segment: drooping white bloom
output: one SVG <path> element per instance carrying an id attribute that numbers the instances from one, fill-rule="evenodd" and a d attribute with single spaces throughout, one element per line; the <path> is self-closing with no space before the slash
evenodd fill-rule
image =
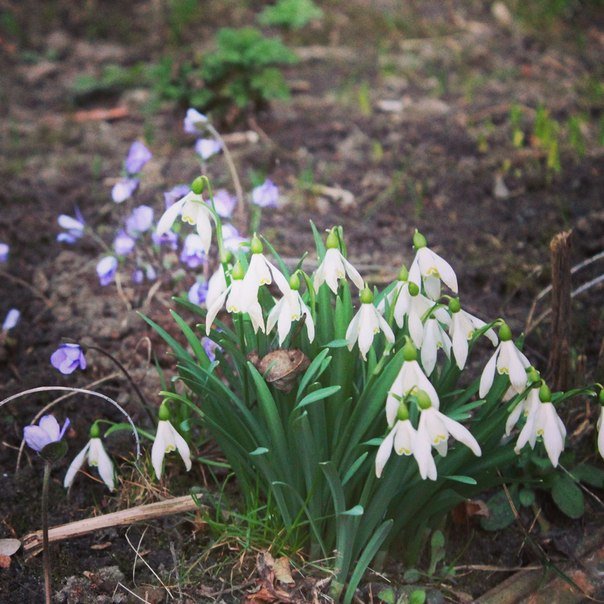
<path id="1" fill-rule="evenodd" d="M 405 316 L 407 315 L 409 306 L 410 296 L 408 289 L 410 283 L 406 280 L 399 279 L 392 290 L 382 299 L 378 305 L 378 309 L 383 315 L 386 311 L 386 306 L 393 309 L 393 316 L 399 328 L 403 327 Z"/>
<path id="2" fill-rule="evenodd" d="M 196 226 L 197 232 L 200 238 L 203 251 L 207 254 L 210 248 L 212 236 L 212 213 L 200 194 L 195 194 L 192 190 L 184 197 L 175 203 L 166 210 L 160 219 L 157 226 L 156 232 L 158 236 L 165 234 L 172 226 L 179 214 L 183 222 Z"/>
<path id="3" fill-rule="evenodd" d="M 227 286 L 223 265 L 221 264 L 208 281 L 208 289 L 206 299 L 206 304 L 207 308 L 210 308 L 222 293 L 226 290 Z"/>
<path id="4" fill-rule="evenodd" d="M 373 295 L 368 288 L 364 288 L 361 293 L 361 306 L 347 328 L 345 337 L 347 341 L 348 350 L 352 350 L 357 340 L 362 358 L 366 361 L 366 355 L 371 347 L 374 338 L 376 334 L 382 331 L 388 342 L 394 343 L 394 335 L 390 327 L 379 311 L 373 304 Z"/>
<path id="5" fill-rule="evenodd" d="M 597 422 L 598 438 L 598 450 L 601 456 L 604 458 L 604 406 L 602 406 L 600 415 Z"/>
<path id="6" fill-rule="evenodd" d="M 482 399 L 486 396 L 492 386 L 496 369 L 499 374 L 508 374 L 512 386 L 518 394 L 527 386 L 527 374 L 525 369 L 531 365 L 526 357 L 516 346 L 511 338 L 511 332 L 508 326 L 504 324 L 501 328 L 499 334 L 500 338 L 500 342 L 491 358 L 485 367 L 481 376 L 479 391 L 479 395 Z"/>
<path id="7" fill-rule="evenodd" d="M 339 279 L 343 279 L 347 275 L 360 290 L 364 288 L 364 280 L 356 269 L 341 253 L 337 248 L 333 247 L 327 249 L 324 259 L 315 272 L 313 284 L 316 292 L 322 284 L 326 283 L 333 293 L 337 294 L 339 282 L 338 284 Z"/>
<path id="8" fill-rule="evenodd" d="M 537 410 L 537 406 L 540 404 L 539 395 L 539 388 L 535 387 L 530 389 L 526 397 L 522 401 L 518 402 L 508 417 L 506 423 L 505 432 L 506 436 L 509 436 L 511 432 L 518 422 L 521 416 L 527 418 Z"/>
<path id="9" fill-rule="evenodd" d="M 89 466 L 98 468 L 99 475 L 111 492 L 115 489 L 114 465 L 111 459 L 105 450 L 100 437 L 92 437 L 84 447 L 73 460 L 68 469 L 64 479 L 64 487 L 69 488 L 73 482 L 74 478 L 86 460 Z"/>
<path id="10" fill-rule="evenodd" d="M 451 337 L 453 354 L 458 367 L 461 371 L 463 369 L 467 360 L 469 346 L 468 341 L 472 339 L 474 332 L 485 326 L 485 322 L 465 311 L 459 306 L 459 301 L 455 299 L 451 301 L 449 307 L 452 312 L 451 321 L 449 327 L 449 333 Z M 498 339 L 493 329 L 488 329 L 484 335 L 492 342 L 493 346 L 497 346 Z"/>
<path id="11" fill-rule="evenodd" d="M 315 328 L 311 312 L 302 299 L 298 291 L 290 288 L 290 292 L 279 299 L 271 310 L 267 318 L 266 329 L 268 333 L 277 325 L 280 347 L 291 330 L 291 325 L 293 321 L 299 320 L 304 316 L 304 325 L 307 331 L 309 342 L 314 341 L 315 332 Z"/>
<path id="12" fill-rule="evenodd" d="M 192 465 L 189 446 L 184 439 L 175 429 L 169 420 L 159 420 L 157 430 L 151 453 L 152 462 L 157 478 L 161 478 L 164 455 L 177 449 L 185 465 L 186 470 L 189 471 Z M 160 419 L 161 417 L 161 408 L 160 410 Z"/>
<path id="13" fill-rule="evenodd" d="M 415 450 L 416 436 L 416 431 L 411 423 L 409 419 L 401 420 L 397 420 L 392 429 L 383 441 L 378 449 L 375 462 L 376 466 L 376 474 L 377 478 L 381 477 L 384 467 L 390 456 L 393 448 L 398 456 L 403 455 L 408 456 L 414 454 Z"/>
<path id="14" fill-rule="evenodd" d="M 544 401 L 535 406 L 528 416 L 525 425 L 519 435 L 515 448 L 517 454 L 528 442 L 533 449 L 536 443 L 537 437 L 542 437 L 545 448 L 552 465 L 556 467 L 558 463 L 559 457 L 564 448 L 564 443 L 566 435 L 566 429 L 563 423 L 558 416 L 554 406 L 550 401 Z"/>
<path id="15" fill-rule="evenodd" d="M 421 360 L 425 373 L 429 376 L 433 371 L 436 364 L 437 352 L 439 348 L 443 349 L 447 357 L 450 357 L 451 343 L 449 337 L 442 327 L 438 320 L 433 317 L 429 317 L 424 324 L 421 352 Z"/>
<path id="16" fill-rule="evenodd" d="M 409 281 L 421 288 L 422 282 L 424 286 L 426 293 L 431 299 L 435 300 L 440 297 L 441 281 L 451 289 L 456 294 L 458 290 L 458 285 L 456 276 L 454 271 L 450 264 L 437 254 L 428 248 L 426 240 L 417 230 L 413 239 L 417 252 L 409 271 Z"/>

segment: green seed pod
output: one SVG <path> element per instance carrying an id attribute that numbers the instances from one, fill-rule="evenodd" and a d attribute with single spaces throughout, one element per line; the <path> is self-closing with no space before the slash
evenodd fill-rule
<path id="1" fill-rule="evenodd" d="M 170 412 L 166 401 L 164 401 L 160 406 L 159 410 L 158 415 L 160 421 L 168 421 L 170 418 Z"/>
<path id="2" fill-rule="evenodd" d="M 540 400 L 542 403 L 551 402 L 552 396 L 551 391 L 547 384 L 543 383 L 540 388 L 539 391 L 539 396 Z"/>
<path id="3" fill-rule="evenodd" d="M 418 405 L 420 409 L 425 410 L 429 409 L 433 405 L 429 396 L 426 392 L 422 390 L 418 390 L 415 394 Z"/>
<path id="4" fill-rule="evenodd" d="M 454 314 L 458 312 L 460 312 L 461 308 L 460 302 L 458 298 L 452 298 L 449 303 L 449 308 L 450 312 Z"/>
<path id="5" fill-rule="evenodd" d="M 418 250 L 424 247 L 427 247 L 427 241 L 425 237 L 416 229 L 416 230 L 413 236 L 413 245 L 416 250 Z"/>
<path id="6" fill-rule="evenodd" d="M 330 232 L 326 240 L 326 248 L 329 249 L 339 249 L 339 241 L 338 236 L 336 232 L 336 228 L 334 227 Z"/>
<path id="7" fill-rule="evenodd" d="M 420 293 L 420 290 L 417 284 L 411 282 L 410 284 L 409 282 L 408 290 L 410 295 L 415 297 L 416 296 Z"/>
<path id="8" fill-rule="evenodd" d="M 397 420 L 402 421 L 408 420 L 409 418 L 409 412 L 407 406 L 402 400 L 397 411 Z"/>
<path id="9" fill-rule="evenodd" d="M 507 324 L 503 322 L 499 330 L 499 339 L 503 342 L 512 340 L 512 334 L 511 330 Z"/>
<path id="10" fill-rule="evenodd" d="M 90 438 L 100 438 L 101 432 L 100 427 L 97 422 L 95 422 L 91 425 L 89 433 Z"/>
<path id="11" fill-rule="evenodd" d="M 238 260 L 232 270 L 231 276 L 233 280 L 241 280 L 245 277 L 245 272 L 240 262 Z"/>
<path id="12" fill-rule="evenodd" d="M 398 275 L 397 279 L 400 281 L 406 282 L 408 279 L 408 275 L 409 275 L 407 267 L 403 265 Z"/>
<path id="13" fill-rule="evenodd" d="M 289 280 L 289 284 L 290 288 L 294 291 L 298 291 L 300 289 L 301 283 L 300 279 L 297 273 L 297 272 L 293 274 L 292 274 Z"/>
<path id="14" fill-rule="evenodd" d="M 199 176 L 194 179 L 191 184 L 191 189 L 194 194 L 199 195 L 203 192 L 204 186 L 204 181 L 203 177 Z"/>
<path id="15" fill-rule="evenodd" d="M 374 296 L 370 289 L 366 286 L 360 293 L 360 302 L 363 304 L 369 304 L 373 303 Z"/>

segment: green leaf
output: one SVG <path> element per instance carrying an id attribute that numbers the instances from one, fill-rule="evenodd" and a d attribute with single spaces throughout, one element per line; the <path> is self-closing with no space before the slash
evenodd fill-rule
<path id="1" fill-rule="evenodd" d="M 558 475 L 555 480 L 551 492 L 552 497 L 558 508 L 565 514 L 571 518 L 576 519 L 584 515 L 584 498 L 583 493 L 577 484 L 569 477 L 565 475 Z"/>
<path id="2" fill-rule="evenodd" d="M 386 604 L 395 604 L 395 592 L 392 588 L 388 588 L 380 591 L 377 596 L 380 600 Z"/>
<path id="3" fill-rule="evenodd" d="M 256 456 L 263 455 L 269 452 L 269 449 L 265 447 L 259 447 L 249 453 L 252 456 Z"/>
<path id="4" fill-rule="evenodd" d="M 484 530 L 491 531 L 495 531 L 503 529 L 510 525 L 516 519 L 507 497 L 505 491 L 499 491 L 488 500 L 487 505 L 491 516 L 481 518 L 481 525 Z"/>
<path id="5" fill-rule="evenodd" d="M 329 397 L 342 389 L 340 385 L 336 385 L 322 388 L 305 396 L 296 406 L 295 408 L 298 409 Z"/>
<path id="6" fill-rule="evenodd" d="M 467 476 L 459 475 L 450 475 L 443 477 L 450 480 L 461 483 L 471 485 L 478 485 L 477 481 L 473 478 Z"/>
<path id="7" fill-rule="evenodd" d="M 409 604 L 423 604 L 426 602 L 427 596 L 425 591 L 421 589 L 413 591 L 410 596 L 409 600 Z"/>
<path id="8" fill-rule="evenodd" d="M 535 501 L 535 494 L 534 490 L 528 488 L 524 488 L 519 491 L 519 498 L 520 504 L 524 507 L 529 507 L 533 505 Z"/>
<path id="9" fill-rule="evenodd" d="M 348 343 L 346 339 L 335 339 L 323 345 L 323 348 L 341 348 L 346 347 Z"/>
<path id="10" fill-rule="evenodd" d="M 597 488 L 602 489 L 604 488 L 604 469 L 588 464 L 584 463 L 577 466 L 573 469 L 571 473 L 576 480 Z"/>

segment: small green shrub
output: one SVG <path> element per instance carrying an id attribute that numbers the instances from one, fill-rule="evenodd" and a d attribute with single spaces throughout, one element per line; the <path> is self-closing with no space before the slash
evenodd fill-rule
<path id="1" fill-rule="evenodd" d="M 323 11 L 311 0 L 278 0 L 274 5 L 266 7 L 260 14 L 257 21 L 262 25 L 269 26 L 279 26 L 291 29 L 301 29 L 312 21 L 322 19 L 323 15 Z"/>

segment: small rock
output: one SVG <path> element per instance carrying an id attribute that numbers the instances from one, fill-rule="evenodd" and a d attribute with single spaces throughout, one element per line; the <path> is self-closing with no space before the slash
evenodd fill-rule
<path id="1" fill-rule="evenodd" d="M 508 7 L 501 1 L 498 1 L 493 3 L 491 7 L 491 12 L 492 14 L 499 24 L 505 27 L 510 27 L 513 23 L 513 18 L 511 13 Z"/>
<path id="2" fill-rule="evenodd" d="M 493 189 L 493 196 L 497 199 L 509 199 L 510 193 L 501 174 L 496 174 Z"/>

